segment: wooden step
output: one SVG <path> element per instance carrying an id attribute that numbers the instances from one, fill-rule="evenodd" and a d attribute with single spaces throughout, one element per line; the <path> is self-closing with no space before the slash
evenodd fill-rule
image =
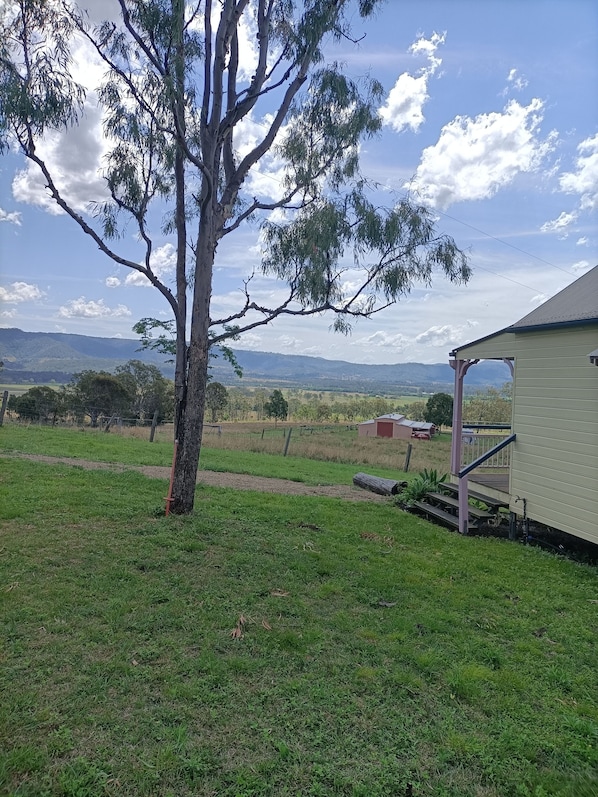
<path id="1" fill-rule="evenodd" d="M 485 503 L 490 510 L 495 513 L 501 508 L 507 508 L 509 503 L 501 500 L 492 498 L 483 494 L 469 489 L 468 494 L 469 498 Z M 441 489 L 448 491 L 454 495 L 458 495 L 458 485 L 446 482 L 440 485 Z"/>
<path id="2" fill-rule="evenodd" d="M 460 529 L 459 520 L 457 516 L 438 507 L 421 501 L 416 501 L 412 503 L 412 508 L 416 509 L 429 517 L 432 517 L 443 522 L 458 530 Z M 471 531 L 476 529 L 476 525 L 474 523 L 468 522 L 468 530 Z"/>
<path id="3" fill-rule="evenodd" d="M 459 506 L 459 500 L 445 494 L 433 492 L 429 492 L 425 496 L 433 501 L 458 510 Z M 480 509 L 476 507 L 469 505 L 468 509 L 470 515 L 478 520 L 487 520 L 495 517 L 495 513 Z"/>

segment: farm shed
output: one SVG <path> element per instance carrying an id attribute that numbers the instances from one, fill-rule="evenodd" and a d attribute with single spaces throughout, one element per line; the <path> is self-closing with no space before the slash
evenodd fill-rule
<path id="1" fill-rule="evenodd" d="M 451 364 L 455 372 L 455 390 L 451 471 L 453 481 L 459 485 L 459 527 L 465 532 L 469 481 L 476 492 L 505 502 L 513 515 L 598 543 L 598 367 L 598 265 L 516 323 L 489 336 L 456 348 L 451 354 Z M 473 463 L 466 461 L 468 446 L 462 446 L 463 381 L 468 369 L 484 359 L 504 360 L 509 366 L 513 377 L 513 397 L 511 431 L 500 443 L 509 454 L 493 472 L 492 462 L 498 453 L 491 454 L 485 462 L 478 461 L 489 453 L 478 454 Z"/>
<path id="2" fill-rule="evenodd" d="M 396 439 L 409 439 L 420 435 L 430 437 L 435 433 L 436 427 L 431 423 L 408 420 L 404 415 L 396 413 L 391 413 L 358 424 L 358 437 L 384 437 Z"/>

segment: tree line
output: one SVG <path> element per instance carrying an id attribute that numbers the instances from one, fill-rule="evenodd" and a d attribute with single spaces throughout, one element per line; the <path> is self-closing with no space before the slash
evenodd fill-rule
<path id="1" fill-rule="evenodd" d="M 103 421 L 108 422 L 115 418 L 144 422 L 152 419 L 157 411 L 159 421 L 172 420 L 174 405 L 174 383 L 164 377 L 156 366 L 146 364 L 138 360 L 130 360 L 125 364 L 118 367 L 114 374 L 104 371 L 85 370 L 74 375 L 70 383 L 58 389 L 47 386 L 35 386 L 19 396 L 11 395 L 6 409 L 17 414 L 19 418 L 44 423 L 54 423 L 70 418 L 79 422 L 89 422 L 92 427 L 96 427 Z"/>
<path id="2" fill-rule="evenodd" d="M 426 399 L 404 402 L 378 396 L 330 394 L 320 392 L 257 388 L 226 387 L 217 381 L 210 381 L 206 389 L 206 423 L 274 420 L 275 422 L 288 420 L 298 423 L 356 423 L 391 413 L 400 413 L 412 420 L 430 422 L 441 428 L 452 424 L 453 398 L 447 393 L 435 393 Z M 97 427 L 101 418 L 109 419 L 115 416 L 133 421 L 148 422 L 157 410 L 159 421 L 172 421 L 174 412 L 174 386 L 172 381 L 163 377 L 158 368 L 131 359 L 112 374 L 87 370 L 75 375 L 70 384 L 60 389 L 43 386 L 33 387 L 21 396 L 10 395 L 8 409 L 22 418 L 46 423 L 55 423 L 68 417 L 83 421 L 87 419 L 92 427 Z M 509 423 L 511 419 L 511 383 L 506 383 L 501 389 L 488 388 L 467 398 L 463 409 L 463 423 Z"/>

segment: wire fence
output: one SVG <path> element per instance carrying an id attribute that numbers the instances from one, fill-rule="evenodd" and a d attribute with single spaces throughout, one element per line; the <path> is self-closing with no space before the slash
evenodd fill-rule
<path id="1" fill-rule="evenodd" d="M 355 464 L 360 470 L 365 467 L 390 469 L 397 472 L 413 472 L 433 468 L 445 473 L 449 473 L 450 453 L 450 434 L 445 433 L 430 440 L 414 440 L 410 441 L 387 438 L 358 437 L 357 424 L 297 424 L 285 423 L 273 424 L 250 422 L 204 424 L 201 443 L 206 448 L 251 452 L 277 456 L 298 457 L 315 460 Z M 101 416 L 95 430 L 99 434 L 107 433 L 172 445 L 174 439 L 174 427 L 172 423 L 162 423 L 152 426 L 152 419 L 128 418 Z M 90 430 L 90 425 L 71 420 L 40 424 L 65 428 L 84 428 Z M 21 420 L 9 417 L 9 422 L 21 425 L 40 425 L 39 421 Z"/>

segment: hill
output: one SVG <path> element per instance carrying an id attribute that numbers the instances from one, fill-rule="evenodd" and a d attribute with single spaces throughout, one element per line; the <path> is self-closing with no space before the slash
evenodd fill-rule
<path id="1" fill-rule="evenodd" d="M 214 379 L 228 385 L 301 388 L 306 390 L 396 394 L 446 390 L 452 392 L 453 372 L 448 363 L 431 364 L 401 363 L 390 365 L 368 365 L 315 357 L 240 350 L 234 352 L 245 375 L 240 383 L 227 362 L 218 357 L 213 360 L 212 375 Z M 0 358 L 4 363 L 1 380 L 5 384 L 68 382 L 73 374 L 87 369 L 111 371 L 133 358 L 156 366 L 171 379 L 173 375 L 172 364 L 166 363 L 163 356 L 151 351 L 142 351 L 138 340 L 96 337 L 61 333 L 26 332 L 15 328 L 0 329 Z M 501 385 L 508 380 L 508 372 L 503 363 L 487 361 L 470 371 L 468 381 L 470 387 L 477 388 Z"/>

